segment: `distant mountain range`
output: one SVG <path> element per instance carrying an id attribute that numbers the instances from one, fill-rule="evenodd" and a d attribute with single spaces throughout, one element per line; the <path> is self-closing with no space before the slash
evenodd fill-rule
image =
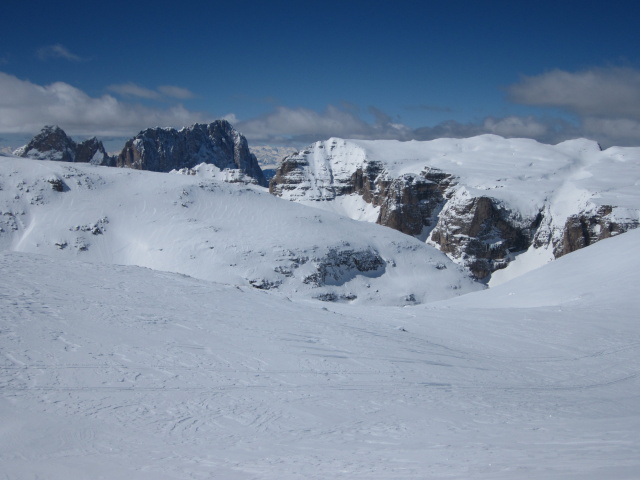
<path id="1" fill-rule="evenodd" d="M 198 124 L 178 130 L 171 128 L 150 128 L 143 131 L 128 141 L 118 156 L 108 156 L 101 142 L 94 138 L 78 144 L 69 138 L 61 128 L 54 126 L 47 126 L 28 144 L 16 150 L 13 155 L 44 160 L 52 160 L 122 167 L 160 172 L 192 168 L 202 163 L 212 164 L 222 170 L 238 170 L 251 181 L 260 185 L 266 185 L 266 180 L 255 156 L 249 150 L 246 138 L 236 131 L 227 121 L 218 120 L 208 124 Z"/>
<path id="2" fill-rule="evenodd" d="M 369 141 L 329 139 L 287 155 L 278 162 L 268 186 L 272 195 L 360 220 L 378 223 L 417 238 L 441 250 L 478 280 L 496 283 L 537 267 L 563 255 L 640 226 L 640 148 L 612 148 L 602 151 L 597 143 L 582 139 L 569 141 L 553 146 L 526 139 L 505 139 L 491 134 L 467 139 L 441 139 L 427 142 Z M 179 130 L 164 128 L 147 129 L 128 141 L 119 156 L 108 156 L 99 140 L 91 139 L 76 145 L 59 127 L 47 127 L 27 145 L 14 152 L 18 156 L 164 172 L 177 171 L 199 177 L 265 186 L 267 181 L 255 155 L 250 151 L 246 139 L 226 121 L 217 121 L 207 125 L 198 124 Z M 261 147 L 263 155 L 285 153 L 291 150 Z"/>

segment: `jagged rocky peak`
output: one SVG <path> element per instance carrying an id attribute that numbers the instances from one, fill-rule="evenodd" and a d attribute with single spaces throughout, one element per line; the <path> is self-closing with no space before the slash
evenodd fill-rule
<path id="1" fill-rule="evenodd" d="M 532 249 L 543 249 L 555 258 L 640 225 L 640 193 L 635 186 L 640 180 L 640 148 L 613 148 L 603 151 L 596 142 L 578 139 L 555 145 L 545 145 L 529 139 L 505 139 L 494 134 L 465 139 L 442 139 L 426 142 L 373 141 L 332 139 L 314 144 L 283 159 L 270 183 L 270 192 L 274 195 L 378 223 L 425 240 L 468 269 L 475 278 L 488 280 L 492 273 L 507 266 L 518 254 Z M 362 209 L 369 209 L 370 214 L 363 216 Z"/>
<path id="2" fill-rule="evenodd" d="M 51 160 L 68 162 L 89 163 L 100 165 L 112 165 L 112 159 L 107 153 L 102 143 L 94 137 L 78 144 L 71 139 L 59 126 L 45 126 L 28 144 L 16 150 L 13 155 L 28 158 L 32 158 L 42 160 Z"/>
<path id="3" fill-rule="evenodd" d="M 220 169 L 239 170 L 250 177 L 259 185 L 267 185 L 264 176 L 255 156 L 250 151 L 245 137 L 238 132 L 226 120 L 217 120 L 209 124 L 195 124 L 190 127 L 179 130 L 171 128 L 150 128 L 140 132 L 137 136 L 128 141 L 116 161 L 116 166 L 160 172 L 169 172 L 173 170 L 190 169 L 203 163 L 214 165 Z"/>

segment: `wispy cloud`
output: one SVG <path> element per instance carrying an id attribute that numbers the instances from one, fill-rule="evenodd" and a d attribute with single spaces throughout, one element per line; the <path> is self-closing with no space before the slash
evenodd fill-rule
<path id="1" fill-rule="evenodd" d="M 129 82 L 129 83 L 109 85 L 106 89 L 121 96 L 130 97 L 135 97 L 156 100 L 167 98 L 179 99 L 181 100 L 195 98 L 195 95 L 189 90 L 183 87 L 164 85 L 166 86 L 160 86 L 155 90 L 151 89 Z"/>
<path id="2" fill-rule="evenodd" d="M 611 67 L 613 68 L 598 68 L 576 72 L 571 72 L 556 70 L 536 76 L 524 77 L 517 83 L 508 88 L 509 98 L 516 103 L 538 106 L 558 107 L 582 116 L 608 118 L 631 118 L 640 120 L 640 71 L 629 68 Z"/>
<path id="3" fill-rule="evenodd" d="M 133 83 L 127 83 L 121 84 L 108 85 L 107 90 L 122 96 L 131 97 L 135 97 L 147 99 L 157 99 L 161 97 L 160 93 L 156 91 L 142 87 Z"/>
<path id="4" fill-rule="evenodd" d="M 387 115 L 375 108 L 370 112 L 376 116 L 375 124 L 366 122 L 353 113 L 331 105 L 322 112 L 318 112 L 304 108 L 296 108 L 278 107 L 272 112 L 257 118 L 239 122 L 237 126 L 248 139 L 263 142 L 290 142 L 297 143 L 314 141 L 334 136 L 349 138 L 398 138 L 405 139 L 409 129 L 403 125 L 392 123 Z"/>
<path id="5" fill-rule="evenodd" d="M 510 101 L 526 105 L 558 108 L 576 116 L 579 125 L 570 133 L 595 139 L 606 145 L 640 145 L 640 70 L 624 67 L 609 67 L 605 68 L 594 68 L 576 72 L 554 70 L 540 75 L 524 77 L 518 82 L 507 89 Z"/>
<path id="6" fill-rule="evenodd" d="M 62 59 L 75 62 L 80 62 L 86 60 L 81 57 L 73 53 L 67 48 L 60 44 L 45 46 L 37 50 L 36 54 L 38 58 L 42 60 L 55 59 Z"/>
<path id="7" fill-rule="evenodd" d="M 44 86 L 35 84 L 5 73 L 0 72 L 0 131 L 17 133 L 26 132 L 37 132 L 46 124 L 57 124 L 72 134 L 117 135 L 127 136 L 132 135 L 145 128 L 156 126 L 180 127 L 199 122 L 208 122 L 214 119 L 211 115 L 188 110 L 181 105 L 176 105 L 163 109 L 123 102 L 110 95 L 92 97 L 81 90 L 67 83 L 57 82 Z"/>
<path id="8" fill-rule="evenodd" d="M 508 88 L 510 99 L 517 103 L 562 109 L 574 115 L 571 121 L 555 116 L 491 116 L 466 123 L 449 120 L 436 125 L 411 128 L 378 107 L 372 106 L 365 110 L 346 102 L 340 106 L 329 105 L 322 111 L 299 107 L 274 106 L 271 111 L 261 116 L 241 120 L 232 112 L 224 116 L 254 143 L 302 145 L 331 137 L 369 139 L 426 140 L 443 137 L 460 138 L 489 133 L 510 137 L 532 138 L 547 143 L 555 143 L 572 138 L 583 137 L 594 139 L 604 146 L 619 145 L 640 145 L 640 72 L 630 69 L 601 69 L 575 73 L 556 71 L 534 77 L 527 77 Z M 101 135 L 131 135 L 144 128 L 156 126 L 181 127 L 195 123 L 212 121 L 215 117 L 206 113 L 190 111 L 180 104 L 169 103 L 194 96 L 190 91 L 181 87 L 165 85 L 152 89 L 129 83 L 112 85 L 107 89 L 118 96 L 109 94 L 93 98 L 81 90 L 61 81 L 48 85 L 37 85 L 0 72 L 0 132 L 36 132 L 45 124 L 58 124 L 71 133 Z M 162 101 L 167 108 L 154 108 L 136 103 L 135 99 Z"/>
<path id="9" fill-rule="evenodd" d="M 164 85 L 166 86 L 159 86 L 158 91 L 165 96 L 174 98 L 179 99 L 190 99 L 196 96 L 188 89 L 176 86 Z"/>

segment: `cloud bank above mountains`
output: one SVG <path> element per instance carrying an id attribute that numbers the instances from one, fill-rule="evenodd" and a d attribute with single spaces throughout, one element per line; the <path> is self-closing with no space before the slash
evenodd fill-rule
<path id="1" fill-rule="evenodd" d="M 167 126 L 178 127 L 225 117 L 254 143 L 275 144 L 302 144 L 334 136 L 363 139 L 425 140 L 442 137 L 466 137 L 490 132 L 507 137 L 526 137 L 549 143 L 577 137 L 591 138 L 605 145 L 640 145 L 640 71 L 623 67 L 606 67 L 573 72 L 554 70 L 535 76 L 525 76 L 505 89 L 508 100 L 514 104 L 537 108 L 539 115 L 489 116 L 467 123 L 450 120 L 430 126 L 411 127 L 374 106 L 370 106 L 365 119 L 356 109 L 343 106 L 329 105 L 321 112 L 301 106 L 295 108 L 278 105 L 262 116 L 244 119 L 231 112 L 225 114 L 195 111 L 186 108 L 179 102 L 197 97 L 188 89 L 173 85 L 163 85 L 153 88 L 127 83 L 106 86 L 103 96 L 93 96 L 65 82 L 40 85 L 0 72 L 0 131 L 7 133 L 36 133 L 44 124 L 58 124 L 71 134 L 92 135 L 130 136 L 149 126 Z M 65 49 L 53 46 L 42 52 L 43 56 L 58 56 L 74 62 L 81 59 Z M 449 107 L 439 105 L 438 110 L 446 116 Z M 424 107 L 417 105 L 406 108 L 420 109 Z"/>

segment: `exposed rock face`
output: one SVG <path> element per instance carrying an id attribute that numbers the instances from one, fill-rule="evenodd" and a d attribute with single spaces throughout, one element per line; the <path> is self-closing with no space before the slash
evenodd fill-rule
<path id="1" fill-rule="evenodd" d="M 170 128 L 153 128 L 142 131 L 135 137 L 128 141 L 116 161 L 116 166 L 160 172 L 168 172 L 172 170 L 189 169 L 203 163 L 212 164 L 221 169 L 239 170 L 253 179 L 258 185 L 266 185 L 264 175 L 254 155 L 250 153 L 245 137 L 236 131 L 227 121 L 219 120 L 209 124 L 196 124 L 190 127 L 177 130 Z"/>
<path id="2" fill-rule="evenodd" d="M 584 180 L 599 175 L 605 177 L 612 167 L 630 168 L 623 152 L 615 150 L 608 157 L 594 141 L 574 140 L 554 147 L 527 140 L 508 140 L 494 135 L 465 140 L 442 139 L 424 147 L 428 142 L 374 142 L 333 139 L 317 143 L 283 159 L 269 185 L 271 194 L 325 208 L 326 204 L 354 193 L 376 210 L 376 223 L 425 239 L 466 267 L 476 279 L 488 279 L 493 272 L 506 266 L 518 254 L 530 248 L 550 248 L 555 258 L 640 225 L 640 195 L 633 207 L 602 204 L 597 190 L 590 190 L 593 180 Z M 625 196 L 634 195 L 633 176 Z M 607 192 L 616 190 L 609 184 L 603 185 Z"/>
<path id="3" fill-rule="evenodd" d="M 57 126 L 45 126 L 40 133 L 33 138 L 27 145 L 15 150 L 14 155 L 42 160 L 52 160 L 68 162 L 89 163 L 100 165 L 113 165 L 113 160 L 107 153 L 104 148 L 103 144 L 94 137 L 78 144 L 68 137 L 64 131 Z"/>
<path id="4" fill-rule="evenodd" d="M 631 219 L 622 220 L 614 215 L 615 207 L 609 205 L 595 206 L 591 205 L 581 212 L 569 216 L 562 226 L 549 226 L 546 221 L 537 231 L 533 241 L 533 246 L 540 247 L 548 244 L 552 245 L 554 257 L 558 258 L 564 255 L 585 247 L 604 239 L 620 234 L 640 226 L 638 221 Z"/>
<path id="5" fill-rule="evenodd" d="M 108 155 L 101 141 L 99 141 L 94 137 L 77 145 L 76 152 L 76 162 L 90 163 L 96 165 L 115 166 L 115 158 Z"/>
<path id="6" fill-rule="evenodd" d="M 324 257 L 311 259 L 315 267 L 315 272 L 307 276 L 303 279 L 303 283 L 316 286 L 331 285 L 342 285 L 356 274 L 376 272 L 376 277 L 384 273 L 385 262 L 376 251 L 368 250 L 357 250 L 341 247 L 343 248 L 331 248 Z"/>
<path id="7" fill-rule="evenodd" d="M 346 155 L 348 161 L 343 165 L 345 141 L 333 139 L 326 142 L 320 142 L 300 152 L 285 157 L 279 166 L 269 184 L 270 193 L 292 200 L 302 200 L 329 201 L 341 196 L 356 194 L 362 197 L 365 202 L 379 208 L 378 216 L 376 222 L 411 235 L 419 235 L 426 226 L 432 226 L 435 220 L 434 214 L 443 204 L 443 195 L 453 177 L 437 169 L 426 168 L 418 174 L 406 174 L 396 178 L 389 176 L 382 162 L 367 159 L 362 151 L 355 150 Z M 323 151 L 324 155 L 318 155 L 318 150 Z"/>
<path id="8" fill-rule="evenodd" d="M 540 214 L 534 218 L 524 218 L 497 200 L 486 196 L 472 197 L 462 188 L 455 193 L 440 214 L 436 227 L 432 232 L 430 241 L 453 258 L 460 259 L 477 279 L 484 279 L 497 269 L 504 268 L 511 259 L 511 253 L 524 251 L 530 246 L 535 232 L 541 220 Z"/>
<path id="9" fill-rule="evenodd" d="M 437 219 L 437 212 L 444 204 L 445 200 L 444 195 L 452 180 L 452 176 L 435 169 L 426 169 L 418 174 L 405 174 L 398 178 L 391 180 L 382 179 L 377 182 L 377 201 L 381 207 L 377 223 L 390 227 L 410 235 L 420 235 L 426 227 L 433 227 Z"/>

